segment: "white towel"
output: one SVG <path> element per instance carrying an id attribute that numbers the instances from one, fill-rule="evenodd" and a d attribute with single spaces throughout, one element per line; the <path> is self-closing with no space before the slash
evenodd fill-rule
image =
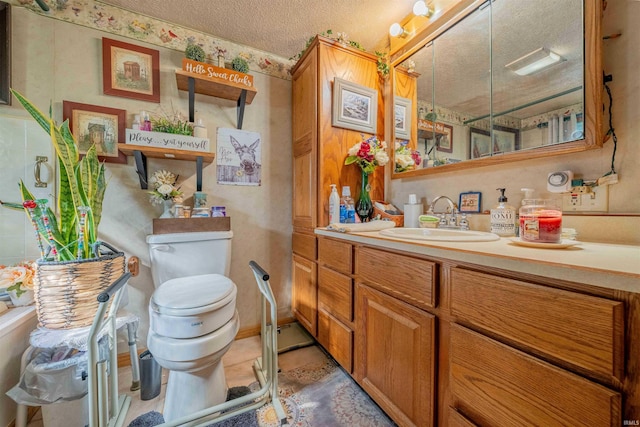
<path id="1" fill-rule="evenodd" d="M 333 223 L 327 226 L 327 230 L 330 230 L 344 233 L 345 232 L 360 232 L 377 231 L 381 230 L 395 227 L 395 223 L 393 221 L 375 220 L 370 222 L 360 223 L 351 223 L 347 224 L 343 223 Z"/>

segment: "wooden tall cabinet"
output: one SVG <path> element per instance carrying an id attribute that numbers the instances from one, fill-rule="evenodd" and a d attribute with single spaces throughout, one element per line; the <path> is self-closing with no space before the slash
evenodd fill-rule
<path id="1" fill-rule="evenodd" d="M 354 165 L 345 166 L 344 162 L 349 148 L 363 139 L 361 132 L 332 126 L 333 86 L 335 77 L 378 91 L 377 112 L 377 137 L 382 140 L 384 136 L 384 106 L 383 97 L 384 81 L 378 76 L 376 56 L 350 47 L 346 47 L 328 38 L 317 36 L 292 71 L 292 85 L 293 193 L 292 220 L 293 224 L 292 309 L 294 315 L 314 337 L 318 336 L 317 323 L 317 241 L 313 232 L 315 228 L 328 225 L 328 203 L 330 192 L 330 184 L 336 184 L 339 192 L 346 185 L 350 186 L 352 197 L 357 200 L 360 189 L 360 169 Z M 384 168 L 379 168 L 370 178 L 372 200 L 384 200 Z"/>

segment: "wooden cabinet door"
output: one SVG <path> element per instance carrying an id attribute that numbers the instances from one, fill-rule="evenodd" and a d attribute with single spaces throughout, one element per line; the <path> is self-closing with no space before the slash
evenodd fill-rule
<path id="1" fill-rule="evenodd" d="M 317 227 L 317 208 L 316 204 L 317 186 L 317 86 L 317 56 L 315 52 L 311 52 L 297 69 L 293 76 L 292 85 L 293 92 L 292 107 L 293 167 L 293 207 L 292 212 L 293 226 L 311 229 Z"/>
<path id="2" fill-rule="evenodd" d="M 292 311 L 298 320 L 307 330 L 312 336 L 316 337 L 317 333 L 317 303 L 316 266 L 315 262 L 309 260 L 298 256 L 294 254 L 292 261 Z"/>
<path id="3" fill-rule="evenodd" d="M 621 425 L 621 397 L 619 393 L 552 365 L 458 325 L 453 324 L 450 331 L 450 376 L 449 381 L 454 407 L 472 421 L 482 426 L 588 426 L 597 427 Z"/>
<path id="4" fill-rule="evenodd" d="M 356 357 L 355 376 L 365 391 L 401 426 L 430 426 L 434 424 L 434 396 L 435 376 L 434 372 L 435 348 L 435 316 L 362 284 L 358 284 L 356 291 L 356 332 L 355 353 Z"/>

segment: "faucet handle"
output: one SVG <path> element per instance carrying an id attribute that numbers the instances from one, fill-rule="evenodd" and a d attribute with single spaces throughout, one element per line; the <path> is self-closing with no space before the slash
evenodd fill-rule
<path id="1" fill-rule="evenodd" d="M 467 218 L 466 213 L 462 213 L 461 216 L 461 218 L 459 222 L 459 226 L 461 230 L 469 230 L 470 228 L 469 223 Z"/>
<path id="2" fill-rule="evenodd" d="M 445 213 L 441 213 L 440 215 L 440 219 L 439 224 L 441 226 L 446 226 L 447 224 L 446 215 Z"/>

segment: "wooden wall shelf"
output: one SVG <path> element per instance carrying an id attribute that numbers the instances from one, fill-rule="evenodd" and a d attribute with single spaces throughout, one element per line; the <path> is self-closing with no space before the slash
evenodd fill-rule
<path id="1" fill-rule="evenodd" d="M 245 104 L 250 104 L 258 91 L 253 87 L 247 87 L 246 85 L 203 77 L 198 74 L 188 72 L 178 68 L 175 72 L 178 89 L 189 92 L 189 121 L 195 122 L 194 111 L 194 94 L 197 93 L 224 99 L 233 100 L 237 102 L 237 128 L 241 130 L 243 119 Z"/>
<path id="2" fill-rule="evenodd" d="M 154 158 L 196 161 L 197 177 L 197 191 L 202 191 L 202 168 L 204 162 L 209 163 L 213 162 L 215 158 L 215 154 L 210 152 L 206 152 L 183 150 L 144 146 L 130 144 L 118 143 L 118 149 L 126 155 L 130 156 L 134 156 L 141 187 L 143 190 L 148 188 L 147 166 L 146 157 Z"/>

